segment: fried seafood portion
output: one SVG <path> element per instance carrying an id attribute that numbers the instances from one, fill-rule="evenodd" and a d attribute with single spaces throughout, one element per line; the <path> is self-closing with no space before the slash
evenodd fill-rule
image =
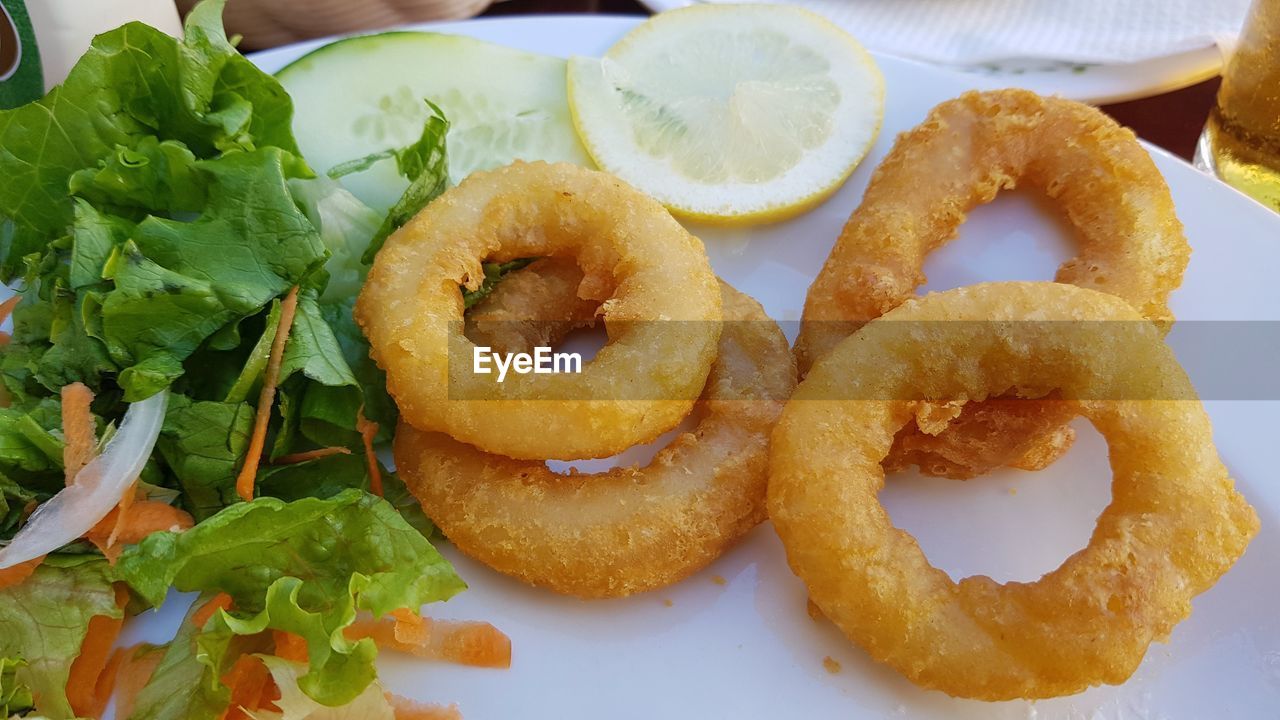
<path id="1" fill-rule="evenodd" d="M 439 433 L 420 431 L 402 422 L 395 441 L 395 459 L 401 475 L 428 515 L 460 550 L 499 571 L 530 584 L 585 598 L 618 597 L 670 585 L 707 566 L 765 518 L 766 470 L 770 432 L 795 383 L 795 368 L 785 336 L 756 301 L 722 283 L 724 326 L 708 380 L 696 409 L 697 426 L 673 439 L 646 467 L 615 467 L 603 473 L 559 475 L 540 461 L 517 460 L 486 452 Z"/>
<path id="2" fill-rule="evenodd" d="M 439 197 L 390 238 L 378 254 L 354 310 L 405 421 L 425 431 L 443 432 L 487 451 L 525 459 L 606 457 L 674 428 L 691 409 L 707 379 L 721 329 L 720 291 L 701 242 L 678 224 L 660 204 L 608 174 L 571 165 L 521 162 L 492 171 L 475 173 Z M 482 264 L 530 257 L 572 259 L 584 274 L 576 296 L 600 304 L 599 314 L 610 342 L 576 373 L 498 375 L 476 371 L 475 346 L 464 334 L 462 286 L 474 291 L 484 279 Z"/>
<path id="3" fill-rule="evenodd" d="M 1159 329 L 1119 297 L 1091 290 L 1048 282 L 982 284 L 912 299 L 865 326 L 817 362 L 786 406 L 772 439 L 768 508 L 792 568 L 808 587 L 811 599 L 852 641 L 920 686 L 974 699 L 1044 698 L 1075 693 L 1097 684 L 1123 682 L 1134 672 L 1152 641 L 1163 641 L 1190 612 L 1192 598 L 1210 588 L 1239 559 L 1258 530 L 1258 516 L 1236 489 L 1214 446 L 1209 418 Z M 998 583 L 982 575 L 956 581 L 929 563 L 912 535 L 895 527 L 878 498 L 885 479 L 882 464 L 898 432 L 914 418 L 919 398 L 984 398 L 1021 388 L 1041 393 L 1052 388 L 1071 401 L 1108 441 L 1113 475 L 1111 503 L 1099 517 L 1088 546 L 1033 583 Z"/>
<path id="4" fill-rule="evenodd" d="M 1058 207 L 1075 232 L 1078 255 L 1059 266 L 1055 280 L 1121 297 L 1166 329 L 1173 318 L 1168 295 L 1180 285 L 1190 252 L 1165 181 L 1133 134 L 1093 107 L 1017 89 L 969 93 L 935 107 L 921 125 L 900 135 L 893 148 L 874 173 L 860 206 L 853 212 L 807 296 L 796 352 L 801 375 L 852 331 L 912 298 L 926 279 L 922 267 L 928 254 L 952 239 L 972 208 L 991 201 L 1000 191 L 1026 185 L 1041 189 Z M 985 409 L 974 404 L 962 408 L 954 423 L 908 428 L 887 459 L 892 468 L 917 463 L 923 472 L 966 479 L 1004 465 L 1048 464 L 1071 445 L 1062 415 L 1019 401 Z"/>

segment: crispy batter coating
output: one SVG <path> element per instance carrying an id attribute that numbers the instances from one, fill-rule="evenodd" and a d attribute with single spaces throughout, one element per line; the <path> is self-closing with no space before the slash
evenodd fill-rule
<path id="1" fill-rule="evenodd" d="M 594 325 L 600 302 L 578 297 L 578 290 L 585 276 L 571 258 L 544 258 L 510 274 L 496 287 L 494 292 L 465 313 L 465 334 L 476 346 L 488 346 L 499 352 L 526 352 L 536 347 L 554 347 L 571 331 Z"/>
<path id="2" fill-rule="evenodd" d="M 1151 159 L 1129 131 L 1092 107 L 1060 98 L 1046 98 L 1022 89 L 969 93 L 937 106 L 921 125 L 899 136 L 892 150 L 874 173 L 861 204 L 849 219 L 807 297 L 796 353 L 802 377 L 814 362 L 852 332 L 910 298 L 926 280 L 922 267 L 926 255 L 952 239 L 971 208 L 993 200 L 998 192 L 1024 183 L 1042 189 L 1059 207 L 1076 232 L 1079 255 L 1060 266 L 1055 280 L 1118 295 L 1133 304 L 1144 316 L 1167 326 L 1173 320 L 1167 298 L 1180 284 L 1190 253 L 1165 182 Z M 985 412 L 989 417 L 960 423 L 953 429 L 933 435 L 909 429 L 888 459 L 895 468 L 918 462 L 926 474 L 939 467 L 949 477 L 971 477 L 1019 460 L 1028 450 L 1046 464 L 1070 446 L 1059 418 L 1020 402 L 1001 411 L 1014 416 L 993 424 L 988 411 L 966 407 L 962 416 Z M 1010 439 L 983 434 L 991 423 L 998 431 L 1017 429 L 1023 436 Z M 1040 446 L 1028 448 L 1027 439 L 1036 439 Z M 956 438 L 953 434 L 973 432 L 975 436 Z"/>
<path id="3" fill-rule="evenodd" d="M 854 642 L 919 685 L 958 696 L 988 700 L 1049 697 L 1075 693 L 1095 684 L 1124 682 L 1138 666 L 1152 640 L 1162 640 L 1190 613 L 1192 597 L 1210 588 L 1242 554 L 1258 528 L 1258 518 L 1231 481 L 1213 443 L 1210 422 L 1189 381 L 1156 327 L 1116 296 L 1056 283 L 990 283 L 914 298 L 864 327 L 817 363 L 787 405 L 772 438 L 768 508 L 794 571 L 807 584 L 812 600 Z M 1108 440 L 1113 475 L 1112 502 L 1101 514 L 1088 546 L 1036 582 L 1001 584 L 981 575 L 955 582 L 928 562 L 912 535 L 894 527 L 877 497 L 885 481 L 881 465 L 899 429 L 914 416 L 913 400 L 930 396 L 984 398 L 1013 388 L 1058 389 Z"/>
<path id="4" fill-rule="evenodd" d="M 757 302 L 722 283 L 725 322 L 718 353 L 697 410 L 701 416 L 696 429 L 678 436 L 644 468 L 616 467 L 599 474 L 556 475 L 541 462 L 516 460 L 483 452 L 440 433 L 422 432 L 402 423 L 395 441 L 395 459 L 402 477 L 433 520 L 460 550 L 497 570 L 536 586 L 586 598 L 618 597 L 670 585 L 703 568 L 764 519 L 769 434 L 795 383 L 795 366 L 784 335 Z"/>
<path id="5" fill-rule="evenodd" d="M 505 168 L 474 174 L 438 198 L 390 238 L 378 254 L 354 311 L 405 420 L 424 430 L 439 431 L 492 452 L 525 459 L 605 457 L 654 438 L 678 424 L 691 409 L 707 377 L 720 333 L 720 293 L 701 242 L 679 225 L 661 205 L 609 175 L 571 165 L 518 162 Z M 475 345 L 464 336 L 462 285 L 474 289 L 483 280 L 483 260 L 504 261 L 522 257 L 573 257 L 585 276 L 577 295 L 597 302 L 611 342 L 577 373 L 506 375 L 476 373 L 473 364 Z"/>
<path id="6" fill-rule="evenodd" d="M 965 480 L 1005 464 L 1031 472 L 1047 467 L 1071 446 L 1076 433 L 1067 424 L 1079 414 L 1073 403 L 1049 399 L 1028 400 L 1015 397 L 992 398 L 982 402 L 945 404 L 955 409 L 938 422 L 930 423 L 924 418 L 939 407 L 939 403 L 922 403 L 916 417 L 898 432 L 893 448 L 883 464 L 886 472 L 900 472 L 917 465 L 924 475 Z"/>

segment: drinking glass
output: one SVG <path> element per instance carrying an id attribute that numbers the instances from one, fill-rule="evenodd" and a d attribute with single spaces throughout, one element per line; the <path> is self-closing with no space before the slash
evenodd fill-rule
<path id="1" fill-rule="evenodd" d="M 1245 22 L 1238 48 L 1225 70 L 1215 106 L 1199 141 L 1195 158 L 1196 165 L 1280 213 L 1280 0 L 1254 0 Z"/>

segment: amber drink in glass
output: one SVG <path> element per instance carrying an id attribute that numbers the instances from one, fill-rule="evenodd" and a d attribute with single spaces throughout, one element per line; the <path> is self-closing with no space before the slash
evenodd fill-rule
<path id="1" fill-rule="evenodd" d="M 1196 156 L 1197 165 L 1280 213 L 1280 0 L 1254 0 L 1242 31 L 1238 48 L 1225 70 L 1217 101 L 1200 140 Z"/>

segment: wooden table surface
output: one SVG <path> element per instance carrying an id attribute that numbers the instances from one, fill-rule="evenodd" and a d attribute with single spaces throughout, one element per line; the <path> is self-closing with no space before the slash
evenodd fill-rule
<path id="1" fill-rule="evenodd" d="M 1134 130 L 1141 138 L 1189 160 L 1194 152 L 1195 144 L 1213 103 L 1219 80 L 1215 78 L 1181 90 L 1135 101 L 1102 106 L 1103 110 Z M 649 13 L 637 0 L 505 0 L 490 7 L 484 16 L 504 16 L 526 14 L 595 13 L 643 15 Z"/>

